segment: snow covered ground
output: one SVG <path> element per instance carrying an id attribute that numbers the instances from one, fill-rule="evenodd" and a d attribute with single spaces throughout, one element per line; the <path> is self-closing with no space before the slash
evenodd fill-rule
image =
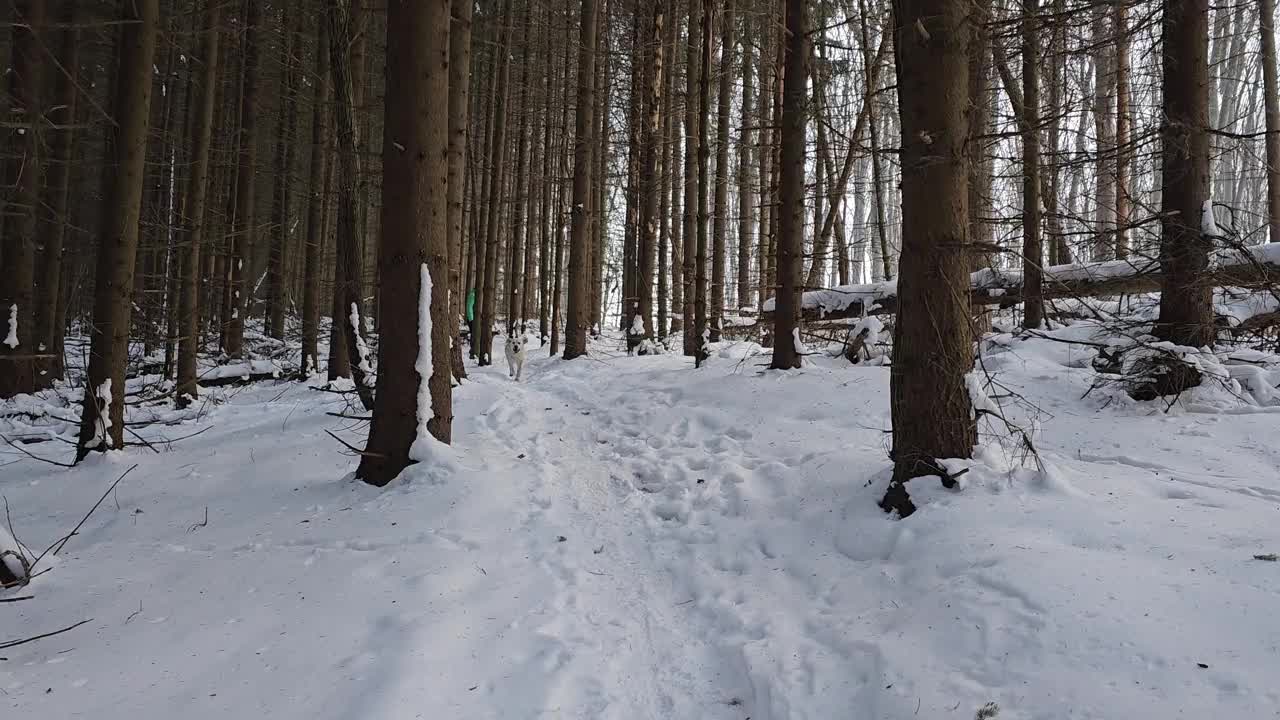
<path id="1" fill-rule="evenodd" d="M 0 652 L 0 705 L 6 717 L 119 719 L 256 717 L 361 720 L 415 718 L 658 718 L 722 720 L 967 718 L 993 700 L 1005 719 L 1280 717 L 1280 564 L 1253 557 L 1280 551 L 1280 408 L 1272 396 L 1205 389 L 1175 404 L 1134 402 L 1117 389 L 1087 391 L 1094 378 L 1088 346 L 1004 337 L 984 357 L 999 385 L 986 388 L 1016 423 L 1031 430 L 1046 469 L 1036 470 L 1014 438 L 991 428 L 958 493 L 926 479 L 910 484 L 919 512 L 902 522 L 885 517 L 875 505 L 887 482 L 888 369 L 814 357 L 796 373 L 763 372 L 751 345 L 725 345 L 701 371 L 680 356 L 624 357 L 610 344 L 568 364 L 531 347 L 523 384 L 508 380 L 504 366 L 478 369 L 457 392 L 453 458 L 438 467 L 418 466 L 382 491 L 350 480 L 354 461 L 324 430 L 359 443 L 360 424 L 325 413 L 350 412 L 343 397 L 284 380 L 218 390 L 199 419 L 141 430 L 159 452 L 134 447 L 66 471 L 2 448 L 0 481 L 18 537 L 38 551 L 67 532 L 120 474 L 138 464 L 60 556 L 29 587 L 0 594 L 34 599 L 0 605 L 0 642 L 91 620 L 74 631 Z M 1251 366 L 1245 380 L 1275 385 L 1276 370 Z M 69 446 L 39 442 L 30 451 L 64 460 Z M 208 430 L 170 446 L 160 440 Z"/>

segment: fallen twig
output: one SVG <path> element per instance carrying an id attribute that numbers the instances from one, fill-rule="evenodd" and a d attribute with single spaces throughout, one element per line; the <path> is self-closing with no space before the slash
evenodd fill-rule
<path id="1" fill-rule="evenodd" d="M 61 629 L 22 639 L 0 642 L 0 650 L 6 649 L 14 647 L 61 634 L 79 627 L 92 621 L 94 619 L 90 618 Z"/>
<path id="2" fill-rule="evenodd" d="M 118 477 L 70 533 L 50 546 L 53 556 L 57 556 L 73 536 L 77 534 L 79 530 L 88 520 L 105 499 L 128 474 L 139 466 L 134 464 Z M 32 563 L 33 568 L 49 552 L 49 548 Z"/>

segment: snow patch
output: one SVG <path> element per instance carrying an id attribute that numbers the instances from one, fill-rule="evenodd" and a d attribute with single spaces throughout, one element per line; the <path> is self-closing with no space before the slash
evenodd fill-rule
<path id="1" fill-rule="evenodd" d="M 17 348 L 19 344 L 18 335 L 18 306 L 16 303 L 11 305 L 9 314 L 8 329 L 8 334 L 3 342 L 12 350 Z"/>

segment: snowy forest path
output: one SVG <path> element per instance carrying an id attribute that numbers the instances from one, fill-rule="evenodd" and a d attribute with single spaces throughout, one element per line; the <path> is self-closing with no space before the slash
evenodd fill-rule
<path id="1" fill-rule="evenodd" d="M 497 475 L 522 478 L 529 490 L 521 551 L 540 565 L 555 585 L 536 630 L 554 648 L 548 652 L 546 708 L 573 708 L 571 717 L 596 718 L 673 717 L 744 718 L 742 693 L 750 691 L 740 655 L 729 654 L 694 604 L 696 598 L 681 577 L 694 569 L 674 563 L 666 542 L 682 514 L 682 496 L 702 482 L 695 476 L 706 464 L 664 454 L 680 424 L 660 419 L 668 405 L 626 392 L 615 375 L 632 369 L 624 363 L 612 363 L 614 374 L 565 372 L 561 361 L 539 363 L 517 384 L 493 367 L 473 370 L 474 383 L 501 387 L 501 395 L 476 421 L 475 442 L 504 448 L 499 452 L 486 452 Z M 674 404 L 679 393 L 671 392 L 661 396 Z"/>

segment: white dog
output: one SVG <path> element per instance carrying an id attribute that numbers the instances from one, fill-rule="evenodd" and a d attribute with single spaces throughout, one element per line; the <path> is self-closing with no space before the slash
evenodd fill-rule
<path id="1" fill-rule="evenodd" d="M 519 383 L 526 356 L 525 343 L 526 338 L 522 329 L 517 333 L 513 332 L 508 338 L 505 347 L 505 353 L 509 368 L 509 376 Z"/>

